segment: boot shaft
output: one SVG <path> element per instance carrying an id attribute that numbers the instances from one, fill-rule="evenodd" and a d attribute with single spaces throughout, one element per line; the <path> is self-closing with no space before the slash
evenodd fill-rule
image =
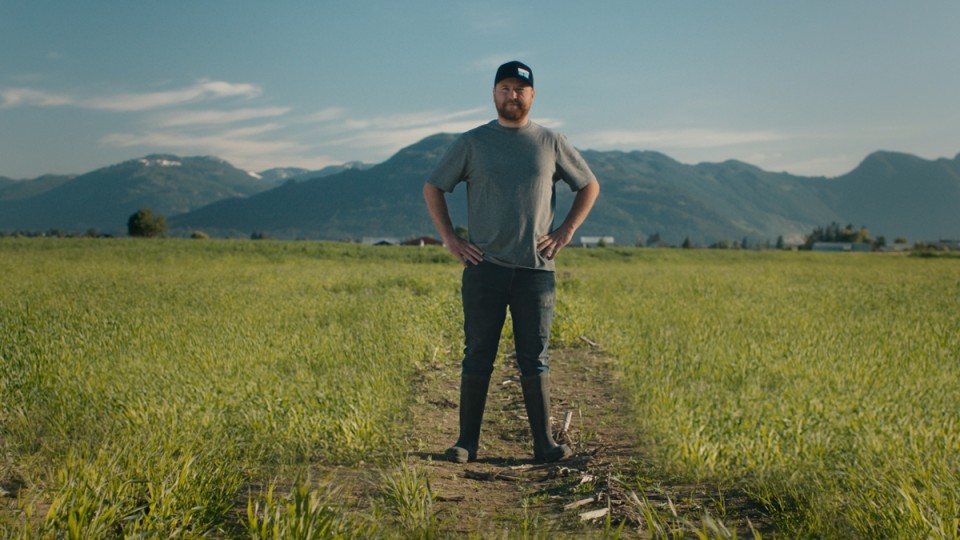
<path id="1" fill-rule="evenodd" d="M 543 374 L 534 376 L 521 377 L 521 385 L 534 445 L 534 456 L 537 461 L 555 461 L 565 459 L 572 455 L 571 449 L 566 445 L 559 445 L 554 441 L 550 426 L 550 408 L 551 410 L 549 375 Z"/>

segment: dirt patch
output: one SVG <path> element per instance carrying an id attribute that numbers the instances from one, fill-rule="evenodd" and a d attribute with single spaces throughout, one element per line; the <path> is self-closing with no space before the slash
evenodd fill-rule
<path id="1" fill-rule="evenodd" d="M 716 527 L 711 535 L 724 536 L 723 530 L 750 538 L 754 531 L 770 534 L 770 519 L 743 492 L 725 491 L 706 485 L 675 484 L 647 477 L 642 442 L 628 422 L 630 403 L 613 377 L 609 359 L 596 346 L 555 351 L 551 357 L 552 408 L 554 433 L 559 432 L 568 413 L 572 414 L 567 432 L 559 433 L 577 453 L 572 459 L 556 464 L 535 464 L 532 455 L 532 444 L 516 368 L 511 361 L 499 362 L 491 381 L 477 462 L 462 465 L 444 461 L 442 453 L 458 436 L 459 369 L 449 366 L 439 367 L 421 382 L 423 398 L 413 411 L 412 441 L 423 441 L 424 449 L 410 453 L 407 464 L 425 471 L 433 491 L 440 533 L 454 535 L 494 535 L 521 530 L 548 531 L 553 535 L 591 536 L 606 528 L 618 529 L 626 536 L 664 536 L 685 529 L 689 532 Z"/>

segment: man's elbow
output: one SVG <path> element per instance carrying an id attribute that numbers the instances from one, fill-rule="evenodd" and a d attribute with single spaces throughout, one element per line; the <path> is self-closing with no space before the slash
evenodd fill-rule
<path id="1" fill-rule="evenodd" d="M 438 187 L 428 182 L 423 185 L 423 198 L 428 209 L 439 208 L 444 208 L 446 203 L 445 198 L 445 192 Z"/>
<path id="2" fill-rule="evenodd" d="M 425 194 L 429 193 L 432 194 L 443 193 L 441 189 L 435 185 L 429 182 L 425 182 L 423 186 L 423 193 Z"/>
<path id="3" fill-rule="evenodd" d="M 590 196 L 594 198 L 599 194 L 600 190 L 599 180 L 594 179 L 593 181 L 585 186 L 581 189 L 585 194 Z"/>

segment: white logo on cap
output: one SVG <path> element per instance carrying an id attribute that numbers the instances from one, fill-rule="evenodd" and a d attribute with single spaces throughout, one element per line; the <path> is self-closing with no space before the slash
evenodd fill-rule
<path id="1" fill-rule="evenodd" d="M 530 74 L 528 70 L 521 68 L 517 67 L 517 74 L 526 79 L 530 79 Z"/>

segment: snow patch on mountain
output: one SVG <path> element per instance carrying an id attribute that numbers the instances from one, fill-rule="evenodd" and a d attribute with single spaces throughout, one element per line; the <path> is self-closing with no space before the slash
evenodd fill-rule
<path id="1" fill-rule="evenodd" d="M 163 159 L 148 159 L 144 158 L 137 161 L 145 166 L 159 166 L 163 167 L 172 166 L 180 166 L 183 164 L 178 161 Z"/>

